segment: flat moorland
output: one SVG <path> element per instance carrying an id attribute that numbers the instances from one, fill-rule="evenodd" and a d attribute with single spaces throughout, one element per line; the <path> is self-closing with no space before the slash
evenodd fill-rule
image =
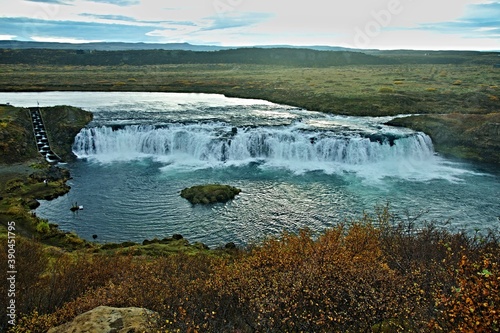
<path id="1" fill-rule="evenodd" d="M 488 65 L 446 65 L 424 64 L 392 65 L 363 65 L 314 68 L 287 66 L 248 64 L 183 64 L 134 66 L 130 65 L 112 66 L 95 66 L 2 64 L 0 68 L 0 91 L 139 91 L 220 93 L 229 96 L 248 98 L 258 98 L 305 108 L 311 110 L 348 115 L 379 116 L 415 113 L 423 114 L 474 113 L 488 113 L 500 109 L 500 71 Z"/>

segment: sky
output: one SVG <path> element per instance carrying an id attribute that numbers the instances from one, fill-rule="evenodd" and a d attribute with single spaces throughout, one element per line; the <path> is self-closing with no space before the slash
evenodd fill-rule
<path id="1" fill-rule="evenodd" d="M 349 1 L 321 0 L 101 0 L 0 0 L 0 40 L 14 40 L 79 43 L 92 42 L 106 42 L 187 43 L 201 45 L 238 46 L 279 45 L 312 46 L 319 45 L 349 47 L 354 48 L 448 50 L 500 50 L 500 1 L 470 0 L 353 0 Z"/>

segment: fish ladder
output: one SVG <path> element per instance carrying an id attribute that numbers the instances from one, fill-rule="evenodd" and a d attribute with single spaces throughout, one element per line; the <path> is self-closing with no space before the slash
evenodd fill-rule
<path id="1" fill-rule="evenodd" d="M 47 162 L 51 164 L 55 164 L 62 161 L 60 157 L 56 154 L 51 149 L 47 133 L 42 117 L 39 106 L 35 108 L 30 108 L 30 114 L 32 122 L 34 134 L 38 152 L 44 157 Z"/>

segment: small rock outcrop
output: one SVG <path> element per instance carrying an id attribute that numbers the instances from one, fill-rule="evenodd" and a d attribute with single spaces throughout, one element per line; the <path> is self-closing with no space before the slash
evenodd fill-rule
<path id="1" fill-rule="evenodd" d="M 189 201 L 193 204 L 207 204 L 219 202 L 226 202 L 232 199 L 242 191 L 238 188 L 227 185 L 213 184 L 206 185 L 201 185 L 195 186 L 188 188 L 183 189 L 180 195 Z"/>
<path id="2" fill-rule="evenodd" d="M 136 333 L 149 331 L 149 324 L 154 316 L 154 312 L 146 309 L 133 307 L 127 308 L 118 308 L 103 306 L 99 307 L 79 315 L 72 321 L 56 327 L 49 329 L 48 333 L 64 333 L 68 332 L 77 333 L 91 332 L 96 333 Z"/>

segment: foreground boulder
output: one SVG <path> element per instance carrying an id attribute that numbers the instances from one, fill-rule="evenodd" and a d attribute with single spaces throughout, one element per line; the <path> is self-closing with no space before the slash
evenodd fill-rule
<path id="1" fill-rule="evenodd" d="M 57 327 L 51 328 L 47 333 L 64 333 L 68 332 L 77 333 L 89 332 L 98 333 L 135 333 L 148 331 L 150 327 L 148 323 L 154 318 L 154 312 L 146 309 L 133 307 L 125 308 L 117 308 L 104 306 L 100 306 L 76 317 L 72 321 Z"/>
<path id="2" fill-rule="evenodd" d="M 183 189 L 180 195 L 189 201 L 193 204 L 207 204 L 219 202 L 226 202 L 232 199 L 242 191 L 237 188 L 228 185 L 212 184 L 207 185 L 201 185 L 195 186 L 188 188 Z"/>

